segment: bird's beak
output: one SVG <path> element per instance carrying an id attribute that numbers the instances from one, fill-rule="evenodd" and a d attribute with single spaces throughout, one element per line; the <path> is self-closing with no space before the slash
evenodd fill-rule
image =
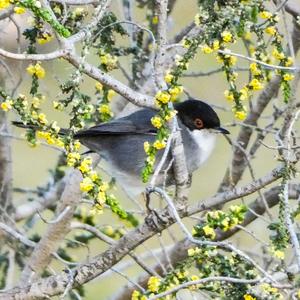
<path id="1" fill-rule="evenodd" d="M 219 128 L 214 128 L 218 131 L 217 132 L 224 134 L 229 134 L 231 133 L 227 130 L 221 127 L 217 127 Z"/>

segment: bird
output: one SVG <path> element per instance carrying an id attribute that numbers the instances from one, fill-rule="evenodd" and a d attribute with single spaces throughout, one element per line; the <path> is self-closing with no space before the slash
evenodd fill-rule
<path id="1" fill-rule="evenodd" d="M 99 154 L 102 159 L 106 162 L 104 169 L 107 173 L 116 179 L 130 197 L 136 197 L 145 190 L 145 184 L 142 183 L 141 176 L 142 171 L 145 165 L 146 155 L 144 148 L 144 142 L 154 143 L 156 137 L 157 129 L 152 124 L 150 119 L 158 113 L 154 109 L 144 108 L 124 117 L 115 119 L 77 132 L 73 137 L 77 139 L 90 150 Z M 182 137 L 184 151 L 188 173 L 190 175 L 195 171 L 207 160 L 215 146 L 216 137 L 216 133 L 229 134 L 229 131 L 220 126 L 220 120 L 217 114 L 209 104 L 200 100 L 192 99 L 174 104 L 174 108 L 177 112 L 178 122 Z M 174 184 L 174 175 L 171 167 L 166 175 L 165 172 L 173 158 L 170 152 L 166 159 L 161 171 L 156 180 L 157 186 L 169 186 Z M 161 159 L 163 154 L 163 149 L 157 154 L 155 167 Z"/>
<path id="2" fill-rule="evenodd" d="M 145 190 L 146 185 L 142 181 L 141 177 L 142 171 L 145 165 L 146 155 L 144 148 L 144 142 L 152 143 L 156 140 L 157 129 L 152 124 L 151 119 L 157 114 L 156 110 L 149 108 L 143 108 L 124 117 L 117 118 L 107 122 L 99 124 L 89 128 L 81 130 L 74 134 L 74 138 L 89 149 L 89 152 L 95 152 L 100 155 L 101 159 L 105 162 L 102 167 L 106 173 L 116 179 L 116 180 L 130 198 L 135 198 Z M 219 117 L 212 107 L 208 103 L 196 99 L 190 98 L 182 102 L 174 103 L 174 108 L 177 112 L 178 124 L 181 133 L 187 169 L 190 175 L 200 167 L 208 158 L 214 149 L 217 133 L 225 134 L 229 134 L 229 131 L 221 127 Z M 174 174 L 170 164 L 172 160 L 172 154 L 168 153 L 167 157 L 161 170 L 156 179 L 156 186 L 169 186 L 174 185 Z M 164 150 L 160 150 L 157 155 L 154 169 L 162 158 Z M 29 125 L 25 125 L 19 122 L 13 122 L 16 126 L 28 128 L 34 128 Z M 68 131 L 64 129 L 59 133 L 65 135 Z"/>

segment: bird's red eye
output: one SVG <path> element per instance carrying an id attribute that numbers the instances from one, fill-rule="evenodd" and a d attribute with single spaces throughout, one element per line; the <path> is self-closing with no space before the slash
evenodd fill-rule
<path id="1" fill-rule="evenodd" d="M 198 118 L 196 118 L 194 122 L 195 126 L 199 129 L 203 128 L 204 125 L 202 120 Z"/>

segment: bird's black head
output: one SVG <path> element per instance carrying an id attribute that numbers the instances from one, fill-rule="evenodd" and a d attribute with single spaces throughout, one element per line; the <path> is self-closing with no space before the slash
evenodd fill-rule
<path id="1" fill-rule="evenodd" d="M 191 130 L 212 129 L 220 132 L 224 134 L 228 134 L 230 132 L 220 126 L 220 120 L 218 116 L 211 106 L 206 103 L 199 100 L 189 99 L 183 102 L 175 104 L 174 107 L 178 112 L 178 116 L 182 123 Z"/>

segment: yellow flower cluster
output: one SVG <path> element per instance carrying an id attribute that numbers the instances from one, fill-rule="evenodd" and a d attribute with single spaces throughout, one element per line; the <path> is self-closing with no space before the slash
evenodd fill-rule
<path id="1" fill-rule="evenodd" d="M 113 113 L 110 108 L 108 104 L 103 104 L 99 106 L 98 111 L 102 114 L 106 114 L 112 117 L 113 115 Z"/>
<path id="2" fill-rule="evenodd" d="M 49 42 L 53 39 L 53 37 L 50 33 L 44 32 L 46 33 L 42 33 L 42 34 L 38 39 L 37 37 L 37 42 L 41 45 L 45 44 Z"/>
<path id="3" fill-rule="evenodd" d="M 281 60 L 285 59 L 285 54 L 282 52 L 280 52 L 275 48 L 272 52 L 273 57 L 279 60 Z"/>
<path id="4" fill-rule="evenodd" d="M 154 127 L 160 129 L 163 124 L 163 122 L 161 118 L 157 116 L 151 118 L 151 122 Z"/>
<path id="5" fill-rule="evenodd" d="M 80 184 L 80 190 L 84 192 L 88 192 L 93 189 L 94 185 L 93 180 L 92 182 L 91 178 L 87 177 L 86 176 Z"/>
<path id="6" fill-rule="evenodd" d="M 40 113 L 38 116 L 38 120 L 42 125 L 46 125 L 48 122 L 46 118 L 46 115 L 44 113 Z"/>
<path id="7" fill-rule="evenodd" d="M 261 12 L 260 13 L 260 17 L 263 19 L 270 19 L 272 17 L 272 13 L 271 13 L 267 11 L 263 11 Z"/>
<path id="8" fill-rule="evenodd" d="M 10 4 L 10 1 L 8 0 L 0 0 L 0 10 L 7 8 Z"/>
<path id="9" fill-rule="evenodd" d="M 117 93 L 113 90 L 111 88 L 109 91 L 108 89 L 107 98 L 110 102 L 112 99 L 116 94 Z"/>
<path id="10" fill-rule="evenodd" d="M 54 136 L 49 132 L 42 131 L 38 131 L 37 133 L 37 137 L 47 140 L 45 141 L 50 145 L 55 145 L 62 148 L 64 147 L 64 143 L 63 142 L 60 138 L 57 138 Z"/>
<path id="11" fill-rule="evenodd" d="M 273 248 L 275 247 L 272 247 L 271 250 L 272 255 L 277 258 L 281 260 L 284 260 L 285 256 L 285 253 L 281 250 L 277 250 Z"/>
<path id="12" fill-rule="evenodd" d="M 246 294 L 242 297 L 244 297 L 244 300 L 256 300 L 256 298 L 251 296 L 250 294 Z"/>
<path id="13" fill-rule="evenodd" d="M 172 79 L 173 81 L 174 76 L 172 74 L 168 73 L 167 73 L 164 78 L 165 82 L 167 83 L 171 83 Z"/>
<path id="14" fill-rule="evenodd" d="M 92 161 L 90 157 L 87 157 L 83 159 L 79 167 L 77 168 L 83 173 L 88 173 L 90 171 L 90 167 L 92 163 Z"/>
<path id="15" fill-rule="evenodd" d="M 98 92 L 99 90 L 99 92 L 103 90 L 103 86 L 100 82 L 96 82 L 95 87 Z"/>
<path id="16" fill-rule="evenodd" d="M 212 239 L 214 239 L 216 235 L 214 229 L 208 225 L 207 225 L 203 227 L 203 229 L 205 236 L 210 237 Z"/>
<path id="17" fill-rule="evenodd" d="M 166 91 L 158 91 L 156 95 L 155 96 L 156 101 L 159 106 L 161 104 L 159 103 L 167 104 L 169 101 L 171 97 L 171 95 Z"/>
<path id="18" fill-rule="evenodd" d="M 12 109 L 13 101 L 11 100 L 7 100 L 3 102 L 2 102 L 0 106 L 2 110 L 6 112 Z"/>
<path id="19" fill-rule="evenodd" d="M 158 150 L 164 149 L 166 146 L 166 142 L 164 141 L 156 140 L 153 145 L 154 148 Z"/>
<path id="20" fill-rule="evenodd" d="M 230 90 L 225 90 L 224 93 L 225 98 L 229 101 L 231 102 L 235 99 L 234 98 L 233 92 L 229 91 Z"/>
<path id="21" fill-rule="evenodd" d="M 78 163 L 81 157 L 79 153 L 77 152 L 70 152 L 69 154 L 68 152 L 67 159 L 67 165 L 69 166 L 73 166 L 77 163 Z"/>
<path id="22" fill-rule="evenodd" d="M 200 14 L 196 14 L 194 18 L 194 22 L 196 26 L 200 26 L 201 23 L 201 19 Z"/>
<path id="23" fill-rule="evenodd" d="M 253 75 L 260 75 L 261 73 L 261 71 L 258 67 L 257 63 L 251 63 L 249 67 L 250 70 Z"/>
<path id="24" fill-rule="evenodd" d="M 26 68 L 27 72 L 31 75 L 35 75 L 40 79 L 44 78 L 46 73 L 43 67 L 38 63 L 34 64 L 36 65 L 31 64 Z"/>
<path id="25" fill-rule="evenodd" d="M 249 84 L 250 87 L 254 90 L 260 90 L 264 88 L 264 85 L 256 78 L 254 78 L 254 80 L 253 78 Z"/>
<path id="26" fill-rule="evenodd" d="M 143 295 L 142 297 L 142 295 L 139 291 L 135 290 L 134 290 L 131 297 L 131 300 L 147 300 L 147 297 Z"/>
<path id="27" fill-rule="evenodd" d="M 104 64 L 108 70 L 112 70 L 116 68 L 117 67 L 117 63 L 118 59 L 117 57 L 112 55 L 108 53 L 105 53 L 100 55 L 100 62 L 103 66 Z"/>
<path id="28" fill-rule="evenodd" d="M 266 28 L 265 31 L 267 34 L 274 36 L 277 32 L 276 28 L 274 27 L 276 26 L 270 26 Z"/>
<path id="29" fill-rule="evenodd" d="M 290 74 L 291 73 L 287 73 L 283 75 L 283 80 L 286 81 L 290 81 L 294 79 L 294 75 Z"/>
<path id="30" fill-rule="evenodd" d="M 235 114 L 235 118 L 237 118 L 237 119 L 242 121 L 246 119 L 247 115 L 246 111 L 242 110 L 237 110 L 236 112 L 235 110 L 234 116 Z"/>
<path id="31" fill-rule="evenodd" d="M 152 276 L 151 276 L 148 281 L 148 289 L 152 292 L 157 292 L 159 288 L 160 282 L 161 281 L 158 277 Z"/>
<path id="32" fill-rule="evenodd" d="M 229 43 L 233 41 L 233 36 L 231 32 L 227 31 L 223 31 L 221 34 L 221 36 L 223 40 L 225 43 Z"/>
<path id="33" fill-rule="evenodd" d="M 16 6 L 14 8 L 14 12 L 17 14 L 21 14 L 25 13 L 26 9 L 24 7 Z"/>
<path id="34" fill-rule="evenodd" d="M 193 248 L 189 248 L 188 251 L 188 256 L 193 256 L 197 254 L 201 253 L 201 250 L 197 247 Z"/>
<path id="35" fill-rule="evenodd" d="M 175 86 L 171 87 L 168 91 L 171 96 L 170 99 L 171 101 L 175 101 L 176 100 L 178 95 L 180 95 L 183 91 L 183 86 Z"/>

